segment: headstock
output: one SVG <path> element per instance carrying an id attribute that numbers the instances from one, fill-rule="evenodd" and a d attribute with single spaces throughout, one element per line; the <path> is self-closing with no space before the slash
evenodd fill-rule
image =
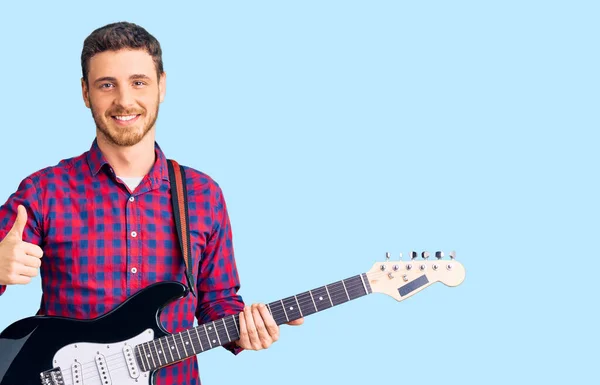
<path id="1" fill-rule="evenodd" d="M 410 254 L 410 260 L 390 260 L 390 255 L 386 252 L 386 261 L 375 263 L 371 269 L 366 273 L 373 293 L 377 292 L 387 294 L 399 301 L 403 300 L 409 297 L 436 282 L 441 282 L 448 286 L 456 286 L 462 283 L 465 277 L 465 270 L 462 264 L 456 261 L 454 252 L 449 253 L 449 258 L 444 258 L 444 253 L 439 251 L 435 253 L 435 257 L 429 260 L 430 254 L 426 251 L 422 252 L 420 257 L 413 250 Z"/>

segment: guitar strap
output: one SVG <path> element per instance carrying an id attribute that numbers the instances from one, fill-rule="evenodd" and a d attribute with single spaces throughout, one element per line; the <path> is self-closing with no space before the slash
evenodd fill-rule
<path id="1" fill-rule="evenodd" d="M 186 181 L 185 172 L 174 159 L 167 159 L 172 201 L 176 227 L 179 242 L 186 268 L 185 273 L 189 290 L 196 297 L 192 268 L 192 263 L 191 244 L 189 228 L 189 218 L 187 196 Z"/>

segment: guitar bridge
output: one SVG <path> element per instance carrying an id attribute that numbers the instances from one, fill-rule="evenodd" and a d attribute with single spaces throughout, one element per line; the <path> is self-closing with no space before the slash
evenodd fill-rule
<path id="1" fill-rule="evenodd" d="M 40 373 L 41 380 L 41 384 L 44 385 L 64 385 L 65 383 L 60 368 L 55 368 L 51 370 L 50 370 Z"/>

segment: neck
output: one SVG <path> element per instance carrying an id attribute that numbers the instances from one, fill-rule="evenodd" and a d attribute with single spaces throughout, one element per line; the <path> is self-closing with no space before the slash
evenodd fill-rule
<path id="1" fill-rule="evenodd" d="M 121 177 L 143 177 L 148 173 L 154 164 L 155 160 L 155 139 L 154 128 L 144 136 L 144 138 L 135 145 L 126 147 L 116 145 L 108 140 L 101 132 L 97 131 L 97 142 L 100 150 L 117 175 Z"/>
<path id="2" fill-rule="evenodd" d="M 239 339 L 239 315 L 231 315 L 176 334 L 172 334 L 135 346 L 134 352 L 139 365 L 145 371 L 158 369 L 213 348 L 235 341 Z M 361 297 L 372 292 L 366 273 L 349 278 L 277 301 L 267 304 L 269 311 L 278 325 L 313 314 Z"/>

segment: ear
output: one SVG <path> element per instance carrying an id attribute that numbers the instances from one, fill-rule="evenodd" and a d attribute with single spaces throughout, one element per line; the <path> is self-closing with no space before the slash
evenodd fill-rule
<path id="1" fill-rule="evenodd" d="M 164 99 L 166 92 L 166 72 L 163 72 L 160 77 L 159 82 L 159 89 L 160 103 L 162 103 Z"/>
<path id="2" fill-rule="evenodd" d="M 90 108 L 89 93 L 89 91 L 86 83 L 84 79 L 85 78 L 81 78 L 82 96 L 85 104 L 87 108 Z"/>

